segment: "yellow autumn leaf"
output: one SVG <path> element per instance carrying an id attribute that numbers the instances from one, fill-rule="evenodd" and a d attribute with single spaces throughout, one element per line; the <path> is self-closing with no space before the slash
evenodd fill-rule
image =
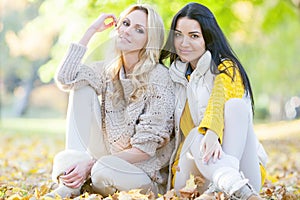
<path id="1" fill-rule="evenodd" d="M 267 180 L 269 180 L 273 183 L 279 182 L 277 181 L 279 180 L 277 175 L 267 175 Z"/>
<path id="2" fill-rule="evenodd" d="M 22 200 L 22 198 L 19 194 L 15 194 L 11 196 L 7 199 L 10 200 Z"/>
<path id="3" fill-rule="evenodd" d="M 190 178 L 186 181 L 186 183 L 185 187 L 181 190 L 186 191 L 194 191 L 197 187 L 196 183 L 195 185 L 195 180 L 194 175 L 190 174 Z"/>

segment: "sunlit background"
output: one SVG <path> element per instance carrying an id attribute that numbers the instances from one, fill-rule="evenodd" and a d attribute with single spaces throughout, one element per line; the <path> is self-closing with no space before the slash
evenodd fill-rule
<path id="1" fill-rule="evenodd" d="M 58 90 L 54 84 L 53 77 L 58 64 L 63 57 L 70 43 L 78 41 L 91 22 L 102 12 L 112 12 L 118 15 L 125 7 L 137 2 L 129 0 L 13 0 L 1 0 L 0 45 L 0 60 L 1 72 L 0 76 L 1 96 L 1 119 L 16 118 L 65 118 L 67 103 L 67 94 Z M 204 0 L 199 2 L 209 7 L 213 12 L 249 75 L 254 92 L 255 102 L 255 123 L 285 120 L 292 120 L 300 117 L 300 4 L 300 0 L 220 0 L 216 1 Z M 139 2 L 153 4 L 164 19 L 166 30 L 170 25 L 172 16 L 189 1 L 152 0 Z M 88 53 L 92 51 L 108 38 L 109 30 L 96 36 L 93 40 Z"/>
<path id="2" fill-rule="evenodd" d="M 102 12 L 107 12 L 119 15 L 123 9 L 138 1 L 132 0 L 0 0 L 0 133 L 0 199 L 36 199 L 53 189 L 51 179 L 52 163 L 54 155 L 64 148 L 65 122 L 68 98 L 68 94 L 58 90 L 53 79 L 56 69 L 63 58 L 71 42 L 77 42 L 95 18 Z M 260 195 L 268 200 L 279 199 L 299 200 L 300 196 L 300 151 L 299 147 L 300 137 L 300 0 L 204 0 L 199 2 L 209 7 L 214 13 L 220 25 L 244 66 L 251 80 L 255 101 L 255 131 L 270 157 L 267 166 L 267 180 L 262 189 Z M 152 4 L 163 18 L 167 31 L 175 13 L 190 1 L 184 0 L 140 0 L 140 2 Z M 92 38 L 86 58 L 89 61 L 98 59 L 101 54 L 106 52 L 105 44 L 108 40 L 110 31 L 106 31 Z"/>

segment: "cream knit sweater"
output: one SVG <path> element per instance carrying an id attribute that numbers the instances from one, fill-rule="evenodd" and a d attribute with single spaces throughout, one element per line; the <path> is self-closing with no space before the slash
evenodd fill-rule
<path id="1" fill-rule="evenodd" d="M 169 164 L 171 154 L 174 148 L 173 135 L 173 114 L 175 105 L 174 88 L 172 80 L 170 78 L 167 68 L 159 64 L 148 74 L 151 90 L 146 90 L 144 94 L 138 99 L 134 101 L 129 101 L 132 90 L 131 80 L 125 78 L 123 69 L 119 74 L 119 83 L 123 89 L 123 93 L 118 101 L 118 106 L 114 106 L 111 100 L 114 94 L 114 85 L 110 79 L 105 76 L 105 67 L 100 63 L 96 63 L 91 67 L 82 64 L 82 59 L 86 51 L 86 47 L 76 44 L 71 44 L 67 54 L 60 66 L 57 72 L 56 80 L 61 89 L 68 91 L 73 89 L 75 90 L 84 86 L 89 85 L 94 88 L 98 95 L 101 96 L 101 111 L 99 111 L 102 121 L 102 128 L 106 144 L 111 154 L 113 154 L 128 148 L 135 147 L 145 152 L 151 156 L 149 160 L 134 164 L 145 171 L 153 181 L 162 184 L 166 184 L 166 178 L 162 173 L 162 168 L 166 169 Z"/>

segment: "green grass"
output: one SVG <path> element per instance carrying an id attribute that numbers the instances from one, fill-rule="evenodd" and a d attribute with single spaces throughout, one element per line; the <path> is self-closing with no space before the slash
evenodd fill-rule
<path id="1" fill-rule="evenodd" d="M 66 123 L 65 119 L 50 119 L 28 118 L 2 118 L 0 121 L 0 134 L 16 134 L 27 135 L 40 134 L 47 135 L 64 134 L 65 132 L 65 123 Z"/>
<path id="2" fill-rule="evenodd" d="M 48 134 L 54 135 L 58 134 L 60 135 L 65 133 L 66 120 L 61 118 L 2 118 L 0 121 L 0 134 L 12 134 L 31 135 L 35 134 L 40 135 L 38 134 L 46 135 L 44 134 L 50 135 Z M 256 123 L 254 127 L 256 133 L 260 139 L 265 139 L 277 137 L 295 136 L 300 137 L 300 119 L 291 121 L 286 121 L 267 123 Z"/>

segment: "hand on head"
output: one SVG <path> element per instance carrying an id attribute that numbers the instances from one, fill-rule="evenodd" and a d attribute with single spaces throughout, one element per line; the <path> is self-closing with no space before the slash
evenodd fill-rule
<path id="1" fill-rule="evenodd" d="M 101 32 L 117 24 L 117 19 L 114 14 L 104 14 L 106 13 L 102 14 L 94 21 L 90 27 L 90 28 L 95 30 L 97 32 Z"/>

